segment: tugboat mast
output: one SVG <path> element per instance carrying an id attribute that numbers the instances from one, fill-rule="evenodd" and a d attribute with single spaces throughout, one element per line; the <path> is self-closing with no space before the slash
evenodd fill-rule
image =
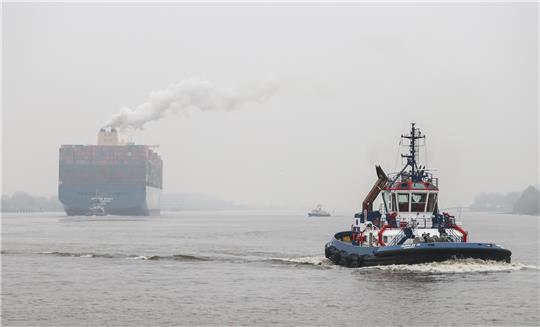
<path id="1" fill-rule="evenodd" d="M 407 158 L 407 163 L 405 167 L 410 166 L 411 168 L 411 177 L 413 181 L 417 181 L 421 180 L 423 176 L 423 172 L 419 172 L 419 168 L 417 164 L 416 157 L 417 152 L 418 152 L 417 148 L 419 147 L 417 140 L 421 139 L 425 139 L 425 135 L 421 134 L 420 130 L 415 127 L 414 121 L 411 125 L 411 131 L 409 135 L 401 135 L 401 139 L 405 138 L 410 140 L 409 145 L 409 154 L 405 155 L 404 154 L 400 155 L 404 158 Z"/>

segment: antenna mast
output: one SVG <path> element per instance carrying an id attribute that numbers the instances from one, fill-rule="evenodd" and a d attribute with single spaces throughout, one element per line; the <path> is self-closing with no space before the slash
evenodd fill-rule
<path id="1" fill-rule="evenodd" d="M 410 140 L 409 143 L 409 154 L 403 155 L 405 154 L 400 155 L 404 158 L 407 158 L 407 163 L 405 167 L 410 166 L 411 168 L 411 176 L 414 181 L 422 180 L 423 170 L 419 175 L 419 168 L 417 164 L 417 156 L 419 145 L 418 139 L 425 139 L 425 135 L 421 134 L 420 130 L 415 127 L 414 121 L 411 125 L 411 130 L 409 135 L 401 135 L 401 138 L 405 138 Z"/>

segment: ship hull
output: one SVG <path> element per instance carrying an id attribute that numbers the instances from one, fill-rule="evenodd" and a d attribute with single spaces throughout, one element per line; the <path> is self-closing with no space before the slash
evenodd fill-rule
<path id="1" fill-rule="evenodd" d="M 433 262 L 438 262 L 456 259 L 477 259 L 510 262 L 511 258 L 511 252 L 496 244 L 490 243 L 458 243 L 444 242 L 424 243 L 390 246 L 379 247 L 357 246 L 341 240 L 344 235 L 350 235 L 350 232 L 340 232 L 325 246 L 325 256 L 335 264 L 348 267 L 355 267 L 385 265 L 402 264 L 415 264 Z"/>
<path id="2" fill-rule="evenodd" d="M 88 215 L 91 204 L 91 198 L 97 193 L 100 197 L 109 198 L 108 202 L 103 206 L 107 215 L 136 216 L 148 216 L 160 214 L 161 195 L 161 189 L 137 183 L 132 184 L 122 185 L 91 184 L 77 185 L 59 185 L 59 199 L 63 205 L 67 215 L 71 216 Z"/>

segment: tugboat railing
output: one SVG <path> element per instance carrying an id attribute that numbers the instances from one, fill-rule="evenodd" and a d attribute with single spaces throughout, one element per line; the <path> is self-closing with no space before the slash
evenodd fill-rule
<path id="1" fill-rule="evenodd" d="M 405 236 L 404 230 L 402 228 L 400 231 L 392 240 L 388 245 L 389 246 L 393 246 L 398 244 Z"/>
<path id="2" fill-rule="evenodd" d="M 457 243 L 461 243 L 462 241 L 462 237 L 457 234 L 454 230 L 454 229 L 449 228 L 451 229 L 445 229 L 445 230 L 452 241 L 453 242 Z"/>
<path id="3" fill-rule="evenodd" d="M 445 231 L 450 242 L 456 243 L 460 243 L 463 242 L 463 237 L 457 234 L 455 230 L 451 228 L 446 228 Z M 401 229 L 399 233 L 395 235 L 392 239 L 386 246 L 392 246 L 399 245 L 402 240 L 406 237 L 404 229 Z M 440 238 L 435 238 L 438 239 Z"/>

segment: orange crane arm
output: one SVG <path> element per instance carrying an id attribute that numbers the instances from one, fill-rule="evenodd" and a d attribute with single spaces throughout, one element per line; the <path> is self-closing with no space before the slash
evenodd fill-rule
<path id="1" fill-rule="evenodd" d="M 362 204 L 362 210 L 365 211 L 365 210 L 372 211 L 373 209 L 373 202 L 385 186 L 388 181 L 388 178 L 380 166 L 376 166 L 376 171 L 378 178 L 370 191 L 365 198 Z"/>

